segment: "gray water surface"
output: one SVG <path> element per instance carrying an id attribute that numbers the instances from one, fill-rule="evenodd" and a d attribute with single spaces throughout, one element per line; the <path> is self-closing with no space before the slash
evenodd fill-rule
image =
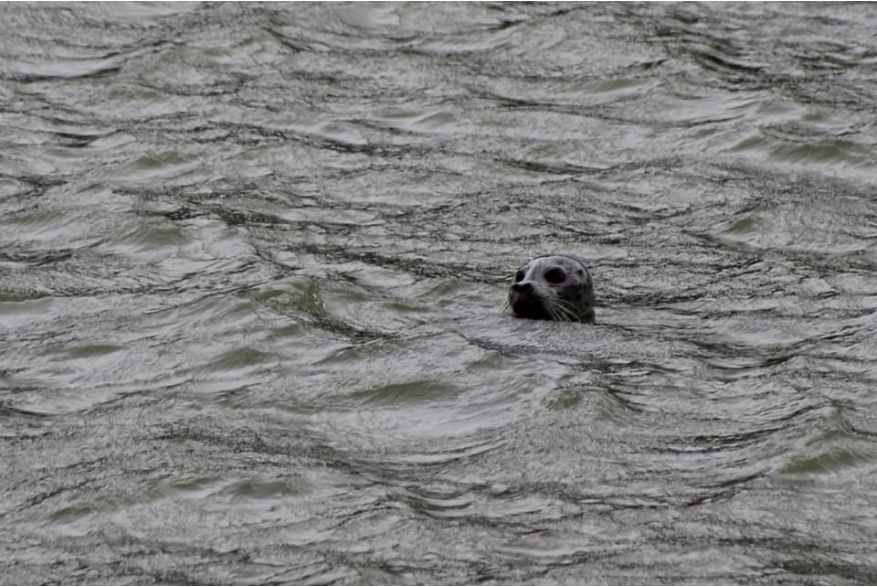
<path id="1" fill-rule="evenodd" d="M 864 4 L 149 4 L 3 4 L 0 16 L 0 583 L 542 584 L 635 583 L 874 584 L 877 567 L 877 6 Z M 596 325 L 517 320 L 500 312 L 510 276 L 531 254 L 573 253 L 589 263 L 598 291 Z"/>

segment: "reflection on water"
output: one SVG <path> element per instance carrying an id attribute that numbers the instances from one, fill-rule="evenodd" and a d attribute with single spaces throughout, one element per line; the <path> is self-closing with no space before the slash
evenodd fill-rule
<path id="1" fill-rule="evenodd" d="M 0 491 L 0 579 L 7 583 L 873 583 L 877 570 L 873 548 L 877 449 L 874 411 L 877 205 L 875 12 L 868 5 L 392 4 L 141 4 L 0 6 L 0 431 L 5 443 Z M 499 312 L 511 271 L 532 255 L 557 251 L 583 257 L 593 270 L 600 306 L 596 325 L 515 320 Z"/>

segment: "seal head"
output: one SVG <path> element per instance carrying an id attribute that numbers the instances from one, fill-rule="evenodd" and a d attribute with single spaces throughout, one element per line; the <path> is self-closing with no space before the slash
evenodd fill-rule
<path id="1" fill-rule="evenodd" d="M 513 315 L 523 318 L 562 321 L 595 322 L 595 299 L 593 283 L 589 273 L 583 262 L 574 257 L 566 255 L 546 255 L 536 257 L 521 267 L 516 273 L 508 293 L 507 306 Z"/>

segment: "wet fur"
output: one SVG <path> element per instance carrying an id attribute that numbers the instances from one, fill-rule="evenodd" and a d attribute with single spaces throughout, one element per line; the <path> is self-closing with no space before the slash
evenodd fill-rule
<path id="1" fill-rule="evenodd" d="M 525 277 L 519 283 L 532 285 L 533 289 L 530 293 L 515 292 L 512 288 L 518 282 L 513 280 L 503 307 L 504 312 L 520 317 L 558 321 L 591 323 L 595 321 L 595 300 L 593 283 L 588 271 L 583 262 L 568 255 L 545 255 L 534 258 L 517 271 L 525 271 Z M 544 274 L 553 268 L 559 268 L 565 272 L 565 280 L 560 283 L 550 283 L 544 278 Z M 514 311 L 517 304 L 519 311 Z"/>

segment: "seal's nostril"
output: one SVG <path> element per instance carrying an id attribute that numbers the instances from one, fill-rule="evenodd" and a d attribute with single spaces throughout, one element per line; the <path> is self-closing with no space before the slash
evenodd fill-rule
<path id="1" fill-rule="evenodd" d="M 531 283 L 515 283 L 512 287 L 513 291 L 520 293 L 529 293 L 533 291 L 533 287 Z"/>

